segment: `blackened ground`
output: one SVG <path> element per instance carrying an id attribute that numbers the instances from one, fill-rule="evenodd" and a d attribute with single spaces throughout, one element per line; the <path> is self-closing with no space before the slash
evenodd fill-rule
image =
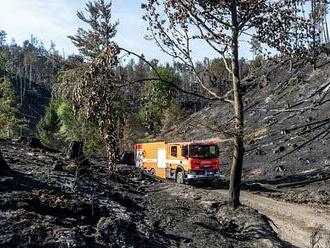
<path id="1" fill-rule="evenodd" d="M 28 148 L 24 145 L 16 142 L 1 140 L 0 145 L 3 155 L 13 170 L 0 174 L 0 247 L 204 247 L 287 247 L 277 236 L 271 228 L 267 218 L 256 211 L 246 207 L 242 207 L 235 211 L 228 209 L 226 200 L 207 190 L 163 182 L 133 167 L 120 166 L 116 176 L 109 175 L 104 159 L 91 158 L 91 168 L 79 171 L 78 176 L 74 170 L 61 154 Z"/>

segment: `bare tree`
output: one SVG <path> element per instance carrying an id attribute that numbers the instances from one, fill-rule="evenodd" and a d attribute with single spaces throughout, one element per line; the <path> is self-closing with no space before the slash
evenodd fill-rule
<path id="1" fill-rule="evenodd" d="M 239 201 L 244 150 L 244 124 L 243 101 L 241 89 L 239 54 L 240 38 L 249 39 L 253 36 L 259 42 L 277 50 L 284 54 L 291 54 L 305 51 L 310 41 L 311 21 L 299 13 L 296 7 L 297 4 L 304 4 L 308 1 L 293 0 L 285 1 L 280 0 L 274 1 L 258 0 L 254 1 L 246 0 L 210 0 L 206 1 L 194 0 L 190 1 L 186 0 L 147 0 L 142 6 L 146 12 L 144 18 L 149 24 L 150 36 L 165 53 L 184 64 L 195 76 L 207 95 L 232 105 L 234 114 L 234 145 L 230 179 L 230 194 L 229 205 L 235 208 L 239 205 Z M 202 43 L 215 51 L 222 58 L 232 79 L 232 89 L 222 96 L 211 89 L 207 82 L 203 81 L 203 76 L 207 71 L 198 70 L 193 60 L 194 45 Z M 298 36 L 300 42 L 295 42 Z M 227 63 L 229 58 L 232 63 Z"/>

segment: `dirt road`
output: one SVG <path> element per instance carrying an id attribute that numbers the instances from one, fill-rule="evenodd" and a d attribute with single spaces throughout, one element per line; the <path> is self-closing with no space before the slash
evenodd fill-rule
<path id="1" fill-rule="evenodd" d="M 330 213 L 324 210 L 302 205 L 293 204 L 274 200 L 269 198 L 245 192 L 241 192 L 241 200 L 243 204 L 255 209 L 266 216 L 273 221 L 273 227 L 277 232 L 282 240 L 286 241 L 297 247 L 310 248 L 310 247 L 319 248 L 330 248 Z M 226 194 L 227 196 L 228 192 L 223 190 L 216 190 L 217 193 Z"/>

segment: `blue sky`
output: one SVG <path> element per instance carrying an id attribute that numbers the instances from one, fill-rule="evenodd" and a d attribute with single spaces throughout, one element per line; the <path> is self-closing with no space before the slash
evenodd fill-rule
<path id="1" fill-rule="evenodd" d="M 31 34 L 42 40 L 48 49 L 51 40 L 55 43 L 58 50 L 62 53 L 68 54 L 77 53 L 77 51 L 67 36 L 75 33 L 78 27 L 83 25 L 76 16 L 76 12 L 85 8 L 86 1 L 82 0 L 2 0 L 0 6 L 0 30 L 5 30 L 8 34 L 8 43 L 13 37 L 19 45 L 25 40 L 30 38 Z M 113 0 L 113 17 L 121 22 L 120 23 L 116 39 L 121 46 L 132 50 L 140 54 L 144 54 L 149 59 L 156 58 L 164 62 L 172 62 L 171 58 L 163 54 L 157 46 L 151 41 L 144 40 L 144 37 L 147 33 L 146 29 L 147 25 L 142 19 L 143 12 L 140 7 L 142 0 Z M 197 47 L 195 55 L 195 59 L 201 60 L 205 57 L 215 57 L 214 53 L 210 50 L 203 47 Z"/>
<path id="2" fill-rule="evenodd" d="M 8 34 L 8 41 L 10 42 L 11 38 L 15 38 L 17 43 L 21 44 L 24 40 L 28 39 L 32 34 L 44 42 L 45 46 L 48 48 L 51 40 L 56 44 L 58 49 L 61 53 L 65 52 L 66 55 L 77 52 L 75 48 L 67 37 L 75 33 L 78 27 L 83 25 L 76 16 L 77 10 L 84 10 L 87 0 L 1 0 L 0 7 L 0 30 L 5 30 Z M 140 54 L 144 54 L 148 59 L 157 58 L 164 62 L 171 62 L 172 60 L 161 52 L 159 48 L 151 41 L 144 40 L 144 37 L 147 33 L 146 29 L 147 25 L 142 19 L 143 12 L 140 7 L 142 0 L 113 0 L 113 18 L 119 19 L 120 23 L 116 39 L 121 46 L 132 50 Z M 196 44 L 195 49 L 195 59 L 201 60 L 205 57 L 213 58 L 215 56 L 214 52 L 201 45 Z M 249 46 L 242 42 L 240 52 L 241 57 L 251 57 L 249 50 Z"/>
<path id="3" fill-rule="evenodd" d="M 29 38 L 32 34 L 44 42 L 45 46 L 49 48 L 50 40 L 54 42 L 61 53 L 65 52 L 66 55 L 78 52 L 67 37 L 75 33 L 78 27 L 83 25 L 76 16 L 76 12 L 85 8 L 86 1 L 82 0 L 2 0 L 0 6 L 0 30 L 5 30 L 8 34 L 8 43 L 13 37 L 19 45 L 25 40 Z M 116 39 L 121 46 L 135 51 L 140 54 L 144 54 L 148 59 L 156 58 L 162 61 L 171 61 L 171 59 L 162 53 L 156 45 L 151 41 L 144 40 L 144 37 L 147 33 L 146 29 L 147 25 L 142 19 L 143 12 L 140 7 L 142 0 L 113 0 L 113 18 L 119 19 L 120 23 L 118 33 Z M 198 53 L 196 54 L 196 58 L 201 60 L 205 57 L 214 57 L 213 51 L 202 49 L 198 49 Z"/>

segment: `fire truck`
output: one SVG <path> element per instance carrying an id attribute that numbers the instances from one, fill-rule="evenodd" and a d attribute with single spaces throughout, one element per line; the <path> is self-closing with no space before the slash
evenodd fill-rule
<path id="1" fill-rule="evenodd" d="M 219 153 L 219 148 L 217 143 L 212 141 L 202 141 L 198 142 L 187 142 L 171 143 L 161 142 L 137 144 L 135 145 L 134 153 L 136 166 L 146 170 L 151 173 L 161 178 L 168 179 L 174 179 L 178 183 L 182 184 L 186 182 L 201 181 L 209 184 L 219 177 L 220 162 Z"/>

